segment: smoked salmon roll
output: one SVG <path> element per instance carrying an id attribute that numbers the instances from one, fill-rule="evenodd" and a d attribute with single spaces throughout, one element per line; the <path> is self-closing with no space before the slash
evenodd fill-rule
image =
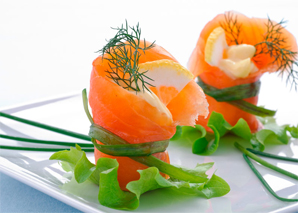
<path id="1" fill-rule="evenodd" d="M 92 109 L 94 123 L 99 125 L 132 144 L 166 140 L 171 138 L 175 133 L 177 125 L 195 125 L 195 121 L 199 115 L 206 117 L 208 114 L 208 104 L 201 88 L 194 82 L 192 73 L 178 63 L 176 59 L 162 47 L 150 42 L 140 39 L 140 32 L 138 26 L 129 33 L 127 28 L 123 27 L 118 29 L 116 36 L 110 40 L 106 46 L 100 51 L 101 55 L 93 61 L 93 68 L 91 74 L 89 99 L 89 103 Z M 99 158 L 104 157 L 117 159 L 119 164 L 118 175 L 118 179 L 121 189 L 125 190 L 126 184 L 131 181 L 138 180 L 140 176 L 137 170 L 144 170 L 146 166 L 127 157 L 110 156 L 95 149 L 95 157 L 96 163 Z M 167 151 L 153 154 L 157 158 L 169 163 L 169 153 Z"/>
<path id="2" fill-rule="evenodd" d="M 283 27 L 283 21 L 279 23 L 273 21 L 269 19 L 254 18 L 250 18 L 242 14 L 234 12 L 226 12 L 226 13 L 218 15 L 205 26 L 202 31 L 197 42 L 196 46 L 191 55 L 188 64 L 188 68 L 194 75 L 199 84 L 203 89 L 206 95 L 209 106 L 210 113 L 213 111 L 223 114 L 224 118 L 232 125 L 235 125 L 240 118 L 246 120 L 252 132 L 257 131 L 263 127 L 254 115 L 265 116 L 270 116 L 275 115 L 273 111 L 262 108 L 256 106 L 258 101 L 258 93 L 260 86 L 259 80 L 263 73 L 268 72 L 280 72 L 287 75 L 287 80 L 294 80 L 294 85 L 298 75 L 292 66 L 297 65 L 297 43 L 293 35 Z M 201 115 L 198 117 L 197 124 L 201 124 L 210 131 L 207 124 L 210 114 L 206 119 Z"/>

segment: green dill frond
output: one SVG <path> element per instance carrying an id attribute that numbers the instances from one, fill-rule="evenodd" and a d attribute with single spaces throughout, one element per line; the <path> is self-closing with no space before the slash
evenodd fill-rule
<path id="1" fill-rule="evenodd" d="M 292 88 L 293 84 L 297 91 L 298 81 L 298 53 L 290 50 L 289 47 L 285 46 L 287 39 L 282 32 L 284 25 L 287 21 L 282 20 L 278 23 L 273 22 L 268 16 L 268 21 L 266 25 L 267 30 L 264 36 L 264 41 L 258 43 L 254 45 L 256 48 L 256 52 L 254 57 L 255 63 L 260 63 L 259 57 L 263 54 L 269 54 L 271 58 L 273 58 L 272 64 L 278 66 L 277 71 L 279 70 L 282 77 L 287 73 L 286 83 L 290 83 Z"/>
<path id="2" fill-rule="evenodd" d="M 101 58 L 104 60 L 108 60 L 110 70 L 106 70 L 108 77 L 114 81 L 117 84 L 125 89 L 136 91 L 140 91 L 145 89 L 150 91 L 147 86 L 154 86 L 146 81 L 153 80 L 146 76 L 147 71 L 140 73 L 138 65 L 142 51 L 145 55 L 145 51 L 149 49 L 154 47 L 154 42 L 147 46 L 144 38 L 144 47 L 140 47 L 141 37 L 141 30 L 138 23 L 135 27 L 128 26 L 127 21 L 126 20 L 126 24 L 116 28 L 111 28 L 117 31 L 116 35 L 114 37 L 107 41 L 108 42 L 102 49 L 98 51 L 103 57 Z"/>
<path id="3" fill-rule="evenodd" d="M 239 24 L 237 18 L 237 16 L 230 12 L 228 12 L 224 14 L 225 21 L 224 22 L 220 22 L 220 25 L 225 31 L 226 36 L 228 44 L 231 45 L 237 45 L 242 43 L 243 42 L 239 40 L 239 36 L 241 31 L 241 28 L 242 24 Z"/>

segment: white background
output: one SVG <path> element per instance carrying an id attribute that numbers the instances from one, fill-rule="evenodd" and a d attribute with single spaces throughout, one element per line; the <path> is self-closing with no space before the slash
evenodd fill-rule
<path id="1" fill-rule="evenodd" d="M 92 61 L 97 57 L 96 51 L 103 47 L 105 41 L 116 33 L 109 28 L 119 26 L 127 20 L 130 25 L 134 25 L 139 21 L 142 31 L 142 36 L 151 41 L 155 41 L 169 51 L 181 64 L 185 66 L 204 25 L 218 14 L 229 10 L 233 10 L 243 13 L 248 16 L 266 18 L 268 14 L 271 19 L 278 21 L 282 19 L 289 20 L 286 28 L 298 38 L 298 1 L 294 0 L 282 1 L 273 0 L 267 1 L 254 0 L 246 1 L 235 0 L 223 1 L 181 1 L 164 1 L 160 0 L 140 1 L 93 1 L 55 0 L 51 1 L 31 0 L 22 1 L 10 0 L 0 0 L 0 108 L 1 108 L 70 93 L 79 92 L 84 88 L 88 88 Z M 298 114 L 298 93 L 285 86 L 285 82 L 281 80 L 274 74 L 263 78 L 269 80 L 264 80 L 259 103 L 271 109 L 278 109 L 278 117 L 282 119 L 286 115 L 291 118 L 290 123 L 297 123 L 298 117 L 292 117 L 293 113 Z"/>

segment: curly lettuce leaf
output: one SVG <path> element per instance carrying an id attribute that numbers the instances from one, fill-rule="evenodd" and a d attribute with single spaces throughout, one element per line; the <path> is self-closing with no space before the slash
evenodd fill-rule
<path id="1" fill-rule="evenodd" d="M 82 149 L 78 146 L 76 146 L 76 149 L 71 147 L 70 151 L 66 150 L 54 153 L 50 158 L 50 160 L 60 160 L 64 163 L 68 163 L 74 175 L 75 179 L 78 183 L 82 183 L 89 180 L 96 184 L 100 186 L 99 188 L 98 199 L 99 203 L 105 206 L 116 209 L 128 210 L 132 210 L 136 209 L 139 205 L 139 201 L 136 197 L 136 195 L 130 192 L 126 192 L 121 190 L 117 179 L 117 173 L 119 165 L 117 160 L 108 158 L 100 158 L 95 166 L 91 163 L 86 156 L 85 152 L 80 150 Z"/>
<path id="2" fill-rule="evenodd" d="M 293 138 L 298 138 L 298 124 L 295 128 L 295 126 L 290 127 L 290 126 L 287 127 L 287 131 L 290 133 Z"/>
<path id="3" fill-rule="evenodd" d="M 209 181 L 206 183 L 201 191 L 201 193 L 203 193 L 205 197 L 209 199 L 215 197 L 219 197 L 223 196 L 229 192 L 230 191 L 230 187 L 229 186 L 223 179 L 218 176 L 214 174 L 213 174 Z"/>
<path id="4" fill-rule="evenodd" d="M 207 180 L 205 182 L 199 183 L 192 183 L 175 179 L 165 179 L 156 167 L 150 167 L 144 170 L 139 170 L 140 176 L 139 180 L 128 183 L 127 186 L 128 191 L 122 191 L 117 180 L 117 173 L 119 165 L 117 160 L 108 158 L 99 158 L 96 165 L 95 165 L 88 160 L 84 151 L 78 146 L 77 147 L 55 153 L 49 158 L 52 160 L 60 160 L 65 165 L 66 171 L 72 171 L 75 179 L 78 184 L 92 181 L 95 184 L 99 185 L 98 200 L 102 205 L 115 209 L 126 210 L 135 210 L 139 205 L 139 200 L 142 193 L 161 188 L 172 188 L 183 193 L 193 194 L 207 198 L 218 197 L 227 194 L 230 190 L 229 186 L 225 181 L 214 174 L 209 180 L 207 177 L 206 172 L 213 166 L 214 162 L 199 164 L 193 169 L 179 167 Z"/>
<path id="5" fill-rule="evenodd" d="M 251 142 L 253 148 L 259 151 L 264 151 L 265 147 L 265 143 L 278 144 L 288 144 L 289 141 L 291 137 L 296 138 L 298 138 L 298 124 L 295 128 L 295 126 L 285 125 L 280 126 L 276 123 L 276 119 L 271 117 L 267 117 L 265 118 L 258 118 L 263 124 L 264 128 L 253 135 L 254 137 L 253 139 L 257 141 L 258 142 L 257 146 L 255 143 Z"/>
<path id="6" fill-rule="evenodd" d="M 57 160 L 62 161 L 63 169 L 68 172 L 70 171 L 74 173 L 75 180 L 79 183 L 81 183 L 87 180 L 88 179 L 94 183 L 97 184 L 99 183 L 99 171 L 103 169 L 97 166 L 97 167 L 88 160 L 84 151 L 81 150 L 80 146 L 76 145 L 76 148 L 70 147 L 70 150 L 65 150 L 54 153 L 50 158 L 50 160 Z"/>
<path id="7" fill-rule="evenodd" d="M 210 198 L 222 196 L 228 193 L 230 189 L 229 185 L 222 179 L 214 174 L 207 182 L 203 183 L 192 183 L 178 180 L 174 179 L 166 179 L 160 175 L 159 171 L 156 167 L 151 167 L 144 170 L 139 170 L 140 175 L 140 179 L 136 181 L 133 181 L 127 184 L 127 189 L 136 194 L 139 199 L 140 195 L 148 191 L 157 189 L 162 188 L 173 188 L 182 192 L 186 193 L 195 194 L 199 196 L 202 196 L 208 199 Z M 206 168 L 204 164 L 200 164 L 195 168 L 202 166 Z"/>
<path id="8" fill-rule="evenodd" d="M 207 155 L 211 155 L 217 150 L 219 143 L 221 137 L 228 133 L 232 133 L 238 136 L 247 140 L 250 140 L 252 136 L 248 124 L 243 119 L 239 119 L 239 120 L 235 126 L 231 126 L 224 118 L 222 114 L 214 112 L 212 112 L 207 125 L 209 127 L 213 130 L 213 134 L 206 132 L 205 128 L 200 125 L 195 125 L 195 127 L 187 126 L 178 127 L 177 129 L 180 129 L 181 134 L 175 134 L 171 140 L 180 140 L 187 141 L 192 143 L 192 151 L 194 154 Z"/>
<path id="9" fill-rule="evenodd" d="M 136 209 L 139 205 L 139 200 L 134 193 L 123 191 L 120 188 L 119 183 L 117 179 L 117 173 L 119 165 L 117 161 L 118 160 L 106 158 L 101 158 L 97 160 L 97 164 L 106 168 L 106 170 L 105 170 L 100 173 L 99 190 L 98 199 L 100 203 L 101 204 L 108 207 L 113 208 L 115 209 L 132 210 Z"/>
<path id="10" fill-rule="evenodd" d="M 271 117 L 265 118 L 259 118 L 264 125 L 264 129 L 252 134 L 249 127 L 247 123 L 244 119 L 240 118 L 237 123 L 233 126 L 228 123 L 224 118 L 222 114 L 216 112 L 212 112 L 207 125 L 209 127 L 213 130 L 213 134 L 207 132 L 203 127 L 199 125 L 195 125 L 194 127 L 188 126 L 177 126 L 177 132 L 171 140 L 173 141 L 178 140 L 184 143 L 192 144 L 192 152 L 195 154 L 206 155 L 210 155 L 214 153 L 217 149 L 219 144 L 220 138 L 224 137 L 227 134 L 232 134 L 241 138 L 250 143 L 253 148 L 260 151 L 264 151 L 265 147 L 265 143 L 278 143 L 287 144 L 290 138 L 288 132 L 294 138 L 298 138 L 298 127 L 286 125 L 281 126 L 277 125 L 275 119 Z"/>

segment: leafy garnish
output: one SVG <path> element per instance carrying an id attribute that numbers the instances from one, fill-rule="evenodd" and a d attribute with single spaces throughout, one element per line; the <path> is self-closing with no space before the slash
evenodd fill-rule
<path id="1" fill-rule="evenodd" d="M 291 126 L 287 126 L 286 129 L 291 135 L 293 138 L 298 138 L 298 124 L 295 128 L 295 126 L 289 127 Z"/>
<path id="2" fill-rule="evenodd" d="M 117 209 L 123 209 L 132 210 L 136 209 L 139 205 L 139 200 L 134 193 L 123 191 L 120 188 L 117 178 L 117 173 L 119 165 L 117 161 L 118 160 L 106 158 L 100 158 L 97 163 L 97 165 L 101 165 L 106 167 L 106 170 L 101 172 L 100 175 L 99 190 L 98 199 L 101 204 L 105 206 Z"/>
<path id="3" fill-rule="evenodd" d="M 171 140 L 173 141 L 177 140 L 185 142 L 189 141 L 192 145 L 192 152 L 195 154 L 205 155 L 209 155 L 213 153 L 217 150 L 219 144 L 220 138 L 224 137 L 227 134 L 232 134 L 250 143 L 252 147 L 256 150 L 263 151 L 265 148 L 265 143 L 276 143 L 287 144 L 290 138 L 287 133 L 288 131 L 293 138 L 298 138 L 298 127 L 286 125 L 281 126 L 277 125 L 275 119 L 271 117 L 265 118 L 259 118 L 263 123 L 264 129 L 252 134 L 249 127 L 247 123 L 244 119 L 240 118 L 236 124 L 237 125 L 232 126 L 225 120 L 222 114 L 214 112 L 212 112 L 207 125 L 209 127 L 213 130 L 213 134 L 207 132 L 203 127 L 199 125 L 195 125 L 195 127 L 185 126 L 180 126 L 176 128 L 180 130 L 174 136 Z"/>
<path id="4" fill-rule="evenodd" d="M 147 46 L 144 38 L 144 47 L 140 47 L 141 41 L 141 30 L 138 23 L 135 27 L 128 26 L 127 21 L 126 24 L 116 28 L 111 28 L 117 31 L 116 35 L 111 39 L 108 42 L 102 49 L 98 51 L 102 56 L 102 60 L 108 60 L 108 62 L 110 69 L 105 71 L 108 73 L 108 77 L 114 81 L 117 84 L 125 89 L 136 91 L 140 91 L 145 89 L 150 91 L 147 86 L 154 86 L 147 82 L 152 79 L 146 76 L 146 72 L 139 72 L 139 59 L 141 55 L 141 52 L 145 53 L 145 51 L 149 49 L 154 47 L 154 42 Z"/>
<path id="5" fill-rule="evenodd" d="M 127 189 L 136 194 L 138 198 L 142 194 L 150 190 L 154 190 L 160 188 L 173 188 L 181 191 L 185 193 L 195 194 L 199 196 L 202 196 L 209 199 L 209 198 L 218 197 L 222 196 L 228 193 L 230 189 L 229 185 L 222 179 L 214 174 L 212 176 L 206 183 L 192 183 L 178 180 L 174 179 L 166 179 L 161 176 L 158 169 L 154 167 L 149 168 L 144 170 L 137 171 L 140 173 L 140 179 L 136 181 L 133 181 L 127 184 Z M 196 169 L 197 168 L 204 165 L 197 165 Z"/>
<path id="6" fill-rule="evenodd" d="M 166 179 L 160 175 L 160 171 L 155 167 L 150 167 L 144 170 L 139 170 L 140 176 L 139 180 L 128 183 L 126 187 L 129 191 L 125 191 L 121 190 L 117 179 L 117 172 L 119 165 L 117 160 L 108 158 L 99 158 L 96 165 L 91 163 L 86 156 L 85 152 L 81 151 L 81 149 L 78 145 L 76 148 L 71 148 L 70 151 L 63 151 L 53 154 L 50 159 L 53 160 L 61 160 L 67 171 L 72 171 L 77 182 L 82 183 L 88 180 L 100 186 L 99 187 L 98 200 L 103 205 L 111 208 L 127 210 L 135 210 L 139 205 L 139 201 L 140 195 L 148 191 L 163 188 L 172 188 L 179 191 L 207 198 L 218 197 L 227 194 L 230 190 L 229 185 L 222 179 L 214 174 L 209 180 L 205 172 L 213 166 L 213 163 L 198 164 L 194 169 L 180 168 L 200 177 L 205 179 L 200 183 L 193 183 L 189 180 L 182 181 L 182 180 L 172 178 Z"/>
<path id="7" fill-rule="evenodd" d="M 298 124 L 295 128 L 295 126 L 285 125 L 280 126 L 276 124 L 276 119 L 271 117 L 266 117 L 268 118 L 257 118 L 263 123 L 264 127 L 265 128 L 255 133 L 255 138 L 258 142 L 264 146 L 266 142 L 267 143 L 277 143 L 288 144 L 290 137 L 287 133 L 288 131 L 293 138 L 298 138 L 298 135 L 294 133 L 298 132 Z M 265 149 L 258 149 L 253 146 L 253 148 L 254 148 L 260 151 L 262 151 Z"/>

